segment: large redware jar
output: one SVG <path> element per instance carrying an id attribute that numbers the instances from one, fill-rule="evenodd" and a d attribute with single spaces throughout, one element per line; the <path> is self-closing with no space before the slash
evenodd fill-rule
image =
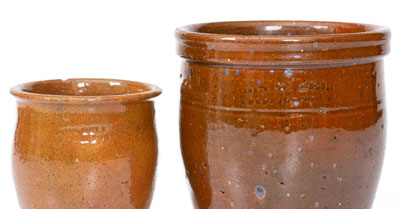
<path id="1" fill-rule="evenodd" d="M 120 80 L 98 79 L 72 79 L 68 80 L 51 80 L 28 83 L 19 85 L 11 89 L 11 93 L 17 97 L 18 103 L 18 121 L 13 149 L 13 166 L 14 178 L 21 208 L 28 209 L 148 209 L 151 201 L 157 158 L 157 138 L 154 121 L 154 105 L 151 99 L 162 92 L 159 88 L 149 84 Z"/>
<path id="2" fill-rule="evenodd" d="M 263 208 L 300 209 L 318 208 L 325 209 L 369 209 L 372 205 L 381 170 L 385 145 L 385 106 L 383 76 L 383 58 L 389 51 L 390 31 L 386 28 L 372 25 L 348 23 L 293 21 L 253 21 L 249 22 L 226 22 L 191 25 L 177 29 L 178 53 L 184 59 L 182 76 L 180 126 L 182 152 L 188 178 L 194 194 L 194 201 L 196 209 L 221 209 L 234 208 L 259 209 Z"/>

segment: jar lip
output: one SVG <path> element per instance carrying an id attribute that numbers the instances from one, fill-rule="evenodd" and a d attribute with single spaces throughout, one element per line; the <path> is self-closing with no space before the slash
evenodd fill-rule
<path id="1" fill-rule="evenodd" d="M 31 102 L 79 104 L 111 102 L 121 103 L 125 103 L 148 100 L 161 94 L 162 90 L 158 86 L 150 84 L 132 81 L 115 79 L 80 78 L 74 78 L 72 79 L 62 79 L 46 80 L 23 83 L 15 86 L 10 89 L 10 93 L 20 99 Z"/>
<path id="2" fill-rule="evenodd" d="M 198 36 L 198 38 L 209 38 L 222 41 L 236 41 L 240 40 L 249 42 L 254 41 L 270 40 L 271 41 L 286 41 L 290 42 L 307 41 L 325 37 L 328 38 L 333 37 L 350 36 L 366 34 L 372 34 L 376 33 L 381 34 L 391 33 L 389 29 L 383 26 L 368 24 L 345 22 L 314 21 L 292 21 L 280 20 L 276 21 L 270 20 L 261 20 L 259 21 L 237 21 L 217 22 L 203 23 L 188 25 L 177 28 L 177 33 L 180 34 L 190 36 Z M 267 35 L 267 34 L 250 34 L 217 33 L 212 31 L 212 29 L 234 29 L 238 27 L 246 27 L 250 29 L 264 28 L 269 31 L 277 31 L 282 30 L 283 27 L 288 27 L 291 26 L 299 29 L 302 27 L 307 30 L 307 28 L 312 28 L 318 30 L 331 28 L 336 29 L 340 27 L 344 27 L 355 30 L 365 30 L 363 31 L 358 31 L 338 33 L 338 32 L 325 33 L 307 34 L 308 33 L 300 34 L 296 33 L 276 34 Z M 201 30 L 207 30 L 211 32 L 206 32 Z M 231 38 L 236 38 L 237 40 L 229 39 Z M 198 30 L 203 27 L 205 29 Z"/>
<path id="3" fill-rule="evenodd" d="M 366 24 L 339 22 L 313 21 L 233 21 L 229 22 L 218 22 L 195 24 L 181 27 L 176 29 L 176 36 L 178 40 L 178 54 L 185 58 L 197 61 L 209 61 L 215 63 L 220 63 L 229 64 L 229 62 L 223 61 L 224 57 L 229 56 L 227 53 L 234 53 L 232 64 L 254 64 L 254 61 L 268 62 L 273 63 L 292 61 L 312 61 L 319 57 L 323 60 L 346 60 L 342 53 L 347 53 L 349 59 L 364 58 L 380 56 L 386 55 L 389 51 L 390 30 L 383 26 Z M 332 56 L 336 52 L 340 56 L 336 57 Z M 313 52 L 316 56 L 309 55 L 309 52 Z M 198 52 L 201 50 L 206 51 L 206 53 Z M 369 50 L 369 52 L 363 51 L 363 49 Z"/>

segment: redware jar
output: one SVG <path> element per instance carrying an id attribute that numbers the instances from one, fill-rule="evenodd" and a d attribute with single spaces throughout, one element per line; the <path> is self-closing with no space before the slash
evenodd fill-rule
<path id="1" fill-rule="evenodd" d="M 157 159 L 157 137 L 154 122 L 154 103 L 150 100 L 161 93 L 160 89 L 153 85 L 123 80 L 105 79 L 70 79 L 68 80 L 53 80 L 34 82 L 19 85 L 11 89 L 12 94 L 17 97 L 18 105 L 18 118 L 13 149 L 13 172 L 20 205 L 22 209 L 96 209 L 100 208 L 117 209 L 144 209 L 149 208 L 153 190 L 153 185 Z"/>
<path id="2" fill-rule="evenodd" d="M 383 58 L 389 51 L 390 30 L 379 26 L 350 23 L 294 21 L 254 21 L 250 22 L 225 22 L 191 25 L 177 29 L 178 53 L 184 60 L 181 93 L 180 129 L 182 152 L 188 178 L 194 194 L 195 207 L 199 209 L 250 208 L 280 208 L 369 209 L 372 205 L 381 170 L 385 144 L 385 107 L 383 77 Z"/>

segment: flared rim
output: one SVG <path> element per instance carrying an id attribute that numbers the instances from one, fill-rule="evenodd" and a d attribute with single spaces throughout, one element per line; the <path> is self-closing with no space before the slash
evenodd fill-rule
<path id="1" fill-rule="evenodd" d="M 20 99 L 35 102 L 69 103 L 77 103 L 75 104 L 86 103 L 120 102 L 121 103 L 148 100 L 161 94 L 162 90 L 155 85 L 133 81 L 114 79 L 77 78 L 65 80 L 61 79 L 37 81 L 20 84 L 15 86 L 10 89 L 10 93 Z"/>
<path id="2" fill-rule="evenodd" d="M 178 54 L 184 58 L 194 61 L 203 61 L 212 63 L 233 64 L 305 64 L 309 63 L 320 64 L 327 63 L 331 61 L 342 63 L 368 59 L 372 59 L 386 55 L 389 51 L 390 30 L 387 27 L 368 24 L 337 22 L 311 21 L 235 21 L 231 22 L 220 22 L 196 24 L 181 27 L 176 30 L 176 34 L 178 41 Z"/>

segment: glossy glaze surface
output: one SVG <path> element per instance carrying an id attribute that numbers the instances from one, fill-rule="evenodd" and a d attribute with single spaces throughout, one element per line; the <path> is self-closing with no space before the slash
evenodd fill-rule
<path id="1" fill-rule="evenodd" d="M 154 104 L 150 99 L 160 94 L 160 89 L 152 85 L 120 80 L 94 79 L 69 79 L 34 82 L 17 86 L 10 91 L 18 98 L 18 120 L 15 136 L 13 160 L 14 178 L 21 208 L 26 209 L 59 209 L 86 208 L 91 209 L 108 208 L 140 209 L 149 207 L 151 200 L 157 157 L 157 139 L 154 121 Z"/>
<path id="2" fill-rule="evenodd" d="M 382 165 L 385 142 L 385 110 L 382 57 L 388 52 L 389 30 L 376 26 L 341 23 L 307 22 L 273 22 L 263 21 L 202 24 L 185 27 L 177 30 L 178 44 L 178 53 L 184 58 L 181 91 L 181 146 L 187 174 L 194 193 L 195 207 L 199 209 L 250 208 L 296 208 L 300 209 L 319 208 L 367 209 L 371 208 Z"/>

